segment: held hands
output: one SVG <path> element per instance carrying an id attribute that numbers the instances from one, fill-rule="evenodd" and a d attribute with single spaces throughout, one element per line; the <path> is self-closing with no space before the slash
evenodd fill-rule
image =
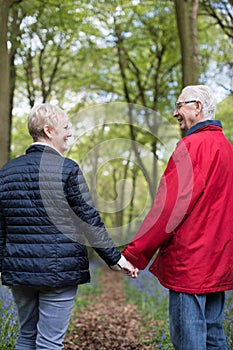
<path id="1" fill-rule="evenodd" d="M 132 278 L 137 278 L 139 273 L 139 269 L 135 267 L 128 261 L 127 261 L 124 267 L 123 268 L 123 269 L 127 275 L 131 277 Z"/>
<path id="2" fill-rule="evenodd" d="M 129 276 L 133 278 L 137 278 L 139 273 L 139 269 L 135 267 L 122 255 L 121 256 L 121 257 L 119 261 L 118 261 L 116 265 L 110 266 L 111 269 L 115 271 L 121 271 Z"/>

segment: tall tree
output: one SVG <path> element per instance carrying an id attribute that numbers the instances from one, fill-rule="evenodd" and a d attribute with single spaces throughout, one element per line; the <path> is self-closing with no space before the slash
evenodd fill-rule
<path id="1" fill-rule="evenodd" d="M 176 16 L 180 42 L 181 50 L 182 72 L 182 86 L 198 84 L 199 80 L 199 70 L 198 53 L 197 30 L 197 16 L 198 12 L 199 0 L 175 0 Z"/>
<path id="2" fill-rule="evenodd" d="M 9 158 L 9 136 L 10 130 L 9 121 L 10 99 L 10 80 L 9 63 L 9 59 L 7 45 L 8 19 L 9 11 L 12 1 L 6 0 L 0 0 L 0 23 L 1 27 L 0 36 L 0 75 L 1 79 L 0 84 L 0 119 L 1 123 L 0 134 L 0 166 L 7 162 Z"/>
<path id="3" fill-rule="evenodd" d="M 14 104 L 14 97 L 16 85 L 17 73 L 17 66 L 15 62 L 16 55 L 19 48 L 20 44 L 21 33 L 20 26 L 25 15 L 25 13 L 18 4 L 22 1 L 15 1 L 12 6 L 10 12 L 8 22 L 8 34 L 9 38 L 8 39 L 10 43 L 10 48 L 8 49 L 10 69 L 10 80 L 9 103 L 10 103 L 9 110 L 9 114 L 8 118 L 9 122 L 9 145 L 8 152 L 10 157 L 11 153 L 12 133 L 11 134 L 12 126 L 12 115 Z"/>

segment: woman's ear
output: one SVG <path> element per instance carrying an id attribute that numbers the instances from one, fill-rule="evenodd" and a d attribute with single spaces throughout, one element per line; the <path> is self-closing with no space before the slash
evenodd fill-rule
<path id="1" fill-rule="evenodd" d="M 49 139 L 51 139 L 52 138 L 53 130 L 49 125 L 45 125 L 43 129 L 44 133 L 48 138 Z"/>

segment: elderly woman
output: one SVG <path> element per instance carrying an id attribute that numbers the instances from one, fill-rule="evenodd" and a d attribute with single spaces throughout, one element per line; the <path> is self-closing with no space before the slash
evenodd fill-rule
<path id="1" fill-rule="evenodd" d="M 94 206 L 87 186 L 78 164 L 71 159 L 61 156 L 68 149 L 67 142 L 71 135 L 68 118 L 64 111 L 57 107 L 49 104 L 41 104 L 32 110 L 28 119 L 28 128 L 34 142 L 27 150 L 25 154 L 5 164 L 0 172 L 0 270 L 2 274 L 2 283 L 11 287 L 18 311 L 20 326 L 16 349 L 21 350 L 43 349 L 54 350 L 62 349 L 65 335 L 68 325 L 78 285 L 90 282 L 89 265 L 85 242 L 86 238 L 105 262 L 114 269 L 123 269 L 132 277 L 136 277 L 137 271 L 121 254 L 108 235 L 98 212 Z"/>

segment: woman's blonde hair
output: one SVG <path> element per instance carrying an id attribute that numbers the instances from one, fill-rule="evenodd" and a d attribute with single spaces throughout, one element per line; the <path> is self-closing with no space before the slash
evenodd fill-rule
<path id="1" fill-rule="evenodd" d="M 53 128 L 57 125 L 59 119 L 64 116 L 66 115 L 64 111 L 58 107 L 52 105 L 48 103 L 44 103 L 37 106 L 33 107 L 28 117 L 28 130 L 34 141 L 36 141 L 40 138 L 44 138 L 45 137 L 44 130 L 44 125 L 48 125 Z"/>

